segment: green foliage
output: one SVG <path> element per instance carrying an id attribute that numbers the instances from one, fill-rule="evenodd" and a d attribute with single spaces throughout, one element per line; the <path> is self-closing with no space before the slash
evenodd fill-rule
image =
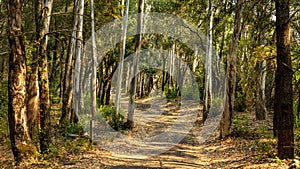
<path id="1" fill-rule="evenodd" d="M 105 105 L 100 107 L 99 112 L 101 113 L 102 117 L 104 117 L 107 122 L 113 129 L 117 130 L 121 130 L 125 128 L 125 124 L 126 120 L 125 121 L 124 113 L 120 112 L 117 112 L 116 108 L 113 106 L 107 106 Z"/>
<path id="2" fill-rule="evenodd" d="M 264 156 L 260 156 L 261 160 L 266 157 L 271 158 L 276 158 L 276 151 L 275 146 L 276 148 L 277 143 L 275 139 L 262 139 L 258 140 L 255 140 L 255 146 L 254 144 L 256 151 L 257 151 Z"/>
<path id="3" fill-rule="evenodd" d="M 169 87 L 167 86 L 165 86 L 164 93 L 168 101 L 178 98 L 179 94 L 179 88 L 175 85 Z"/>
<path id="4" fill-rule="evenodd" d="M 57 138 L 53 141 L 56 141 L 49 146 L 49 151 L 48 153 L 41 156 L 40 155 L 41 160 L 53 160 L 58 159 L 68 154 L 77 154 L 84 151 L 89 150 L 92 148 L 92 144 L 88 138 L 82 137 L 79 137 L 75 138 Z"/>
<path id="5" fill-rule="evenodd" d="M 244 112 L 246 109 L 246 103 L 245 94 L 244 94 L 240 91 L 236 91 L 236 97 L 234 103 L 234 109 L 239 112 Z"/>
<path id="6" fill-rule="evenodd" d="M 250 122 L 247 117 L 248 116 L 242 116 L 242 118 L 238 119 L 233 119 L 233 123 L 232 136 L 236 137 L 245 138 L 253 137 L 254 136 L 254 132 L 252 130 L 249 126 L 250 126 Z"/>
<path id="7" fill-rule="evenodd" d="M 0 125 L 0 144 L 5 143 L 9 144 L 8 143 L 9 141 L 9 132 L 8 119 L 7 115 L 8 109 L 8 92 L 7 88 L 8 84 L 7 81 L 2 82 L 4 83 L 0 83 Z"/>
<path id="8" fill-rule="evenodd" d="M 65 132 L 69 134 L 79 134 L 83 132 L 83 128 L 82 128 L 81 124 L 77 123 L 72 123 L 68 125 L 67 124 Z"/>
<path id="9" fill-rule="evenodd" d="M 185 96 L 185 99 L 193 99 L 197 100 L 198 99 L 199 101 L 200 97 L 200 93 L 195 92 L 194 88 L 192 87 L 186 87 L 188 88 L 183 88 L 182 92 L 181 93 L 182 96 Z"/>
<path id="10" fill-rule="evenodd" d="M 298 156 L 300 156 L 300 143 L 299 145 L 300 141 L 300 132 L 299 128 L 295 128 L 294 131 L 295 129 L 294 133 L 295 133 L 294 137 L 295 141 L 295 146 L 296 144 L 295 149 L 295 154 Z"/>
<path id="11" fill-rule="evenodd" d="M 295 101 L 293 105 L 294 120 L 294 127 L 296 128 L 300 128 L 300 117 L 297 111 L 298 106 L 297 108 L 298 105 L 296 101 Z"/>
<path id="12" fill-rule="evenodd" d="M 30 144 L 22 144 L 19 146 L 19 150 L 24 157 L 25 159 L 30 160 L 35 160 L 39 155 L 38 149 L 33 145 L 32 144 L 28 145 Z"/>

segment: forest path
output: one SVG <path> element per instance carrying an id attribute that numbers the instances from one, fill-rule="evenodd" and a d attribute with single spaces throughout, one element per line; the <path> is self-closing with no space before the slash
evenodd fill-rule
<path id="1" fill-rule="evenodd" d="M 168 150 L 160 154 L 146 158 L 140 155 L 128 155 L 113 153 L 99 148 L 95 148 L 91 151 L 86 152 L 80 156 L 70 156 L 69 159 L 76 159 L 74 164 L 65 166 L 67 168 L 94 168 L 135 169 L 157 168 L 184 169 L 213 168 L 287 168 L 287 165 L 281 164 L 270 158 L 261 159 L 266 155 L 256 150 L 258 139 L 236 138 L 228 138 L 221 140 L 218 139 L 215 134 L 203 144 L 199 144 L 197 136 L 203 126 L 201 114 L 201 106 L 197 108 L 198 115 L 193 127 L 183 140 L 178 143 Z M 126 134 L 134 138 L 152 137 L 165 131 L 174 121 L 177 118 L 180 111 L 191 111 L 192 110 L 182 109 L 180 110 L 179 105 L 180 105 L 179 100 L 175 100 L 168 102 L 159 98 L 158 99 L 150 100 L 144 99 L 136 101 L 135 120 L 138 121 L 135 128 L 132 132 L 127 132 Z M 124 147 L 129 147 L 132 149 L 139 149 L 140 144 L 131 144 L 130 140 L 124 140 Z M 267 125 L 266 122 L 261 122 L 257 124 L 254 117 L 250 116 L 250 125 L 255 123 L 258 125 Z M 148 145 L 144 148 L 156 150 L 162 148 L 158 146 Z M 123 107 L 128 103 L 128 99 L 126 99 L 121 102 Z M 272 122 L 269 119 L 267 123 Z M 179 133 L 182 131 L 173 131 Z"/>
<path id="2" fill-rule="evenodd" d="M 176 123 L 175 121 L 180 111 L 197 111 L 198 115 L 193 127 L 183 139 L 168 150 L 156 155 L 146 158 L 140 155 L 133 155 L 121 153 L 120 154 L 105 150 L 100 146 L 93 146 L 91 150 L 83 151 L 73 154 L 70 153 L 61 157 L 53 163 L 45 161 L 28 163 L 20 168 L 70 168 L 93 169 L 97 168 L 102 169 L 106 168 L 111 169 L 152 169 L 156 168 L 177 169 L 224 168 L 288 168 L 290 162 L 283 161 L 279 162 L 272 158 L 268 158 L 268 153 L 276 151 L 275 147 L 268 147 L 270 140 L 262 138 L 253 137 L 233 137 L 219 140 L 216 133 L 203 144 L 199 144 L 197 134 L 201 131 L 203 124 L 201 114 L 201 106 L 194 110 L 179 109 L 180 100 L 175 100 L 168 102 L 159 98 L 152 100 L 143 99 L 137 101 L 134 119 L 139 121 L 132 132 L 125 132 L 126 135 L 130 135 L 130 138 L 136 138 L 151 137 L 163 132 L 169 127 L 171 123 Z M 272 118 L 269 114 L 267 121 L 256 122 L 253 113 L 239 113 L 237 118 L 244 119 L 246 118 L 250 120 L 243 126 L 245 131 L 252 127 L 267 127 L 271 124 Z M 7 146 L 0 146 L 0 163 L 4 164 L 1 168 L 6 168 L 12 161 L 12 154 L 10 150 Z M 123 140 L 125 149 L 139 149 L 140 144 L 131 144 L 130 140 Z M 157 150 L 164 147 L 149 144 L 148 147 L 142 147 L 150 150 Z M 181 130 L 173 131 L 179 134 Z M 265 146 L 264 151 L 261 151 L 263 145 Z M 125 98 L 123 104 L 127 103 Z"/>

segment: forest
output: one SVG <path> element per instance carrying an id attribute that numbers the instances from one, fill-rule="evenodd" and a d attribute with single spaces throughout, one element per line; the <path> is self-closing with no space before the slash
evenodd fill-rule
<path id="1" fill-rule="evenodd" d="M 125 169 L 184 168 L 189 169 L 210 168 L 300 168 L 300 2 L 296 0 L 158 0 L 31 0 L 0 0 L 0 168 L 101 168 Z"/>

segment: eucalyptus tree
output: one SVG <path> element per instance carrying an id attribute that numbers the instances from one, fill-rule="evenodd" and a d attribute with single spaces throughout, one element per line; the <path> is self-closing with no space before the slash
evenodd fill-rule
<path id="1" fill-rule="evenodd" d="M 137 27 L 137 31 L 135 37 L 135 56 L 133 60 L 133 64 L 132 77 L 130 84 L 130 94 L 128 110 L 128 114 L 127 118 L 126 127 L 129 129 L 133 129 L 134 127 L 134 118 L 133 120 L 134 115 L 135 97 L 136 93 L 136 89 L 137 77 L 135 77 L 136 73 L 138 69 L 138 54 L 141 48 L 141 34 L 142 30 L 144 5 L 144 0 L 139 0 L 138 3 L 138 10 Z"/>
<path id="2" fill-rule="evenodd" d="M 47 150 L 48 152 L 49 145 L 51 142 L 51 137 L 50 132 L 51 128 L 50 121 L 50 101 L 49 88 L 48 65 L 48 57 L 46 52 L 47 48 L 48 40 L 48 35 L 50 27 L 50 22 L 52 10 L 53 0 L 44 0 L 42 4 L 41 22 L 41 26 L 39 38 L 40 38 L 39 57 L 40 62 L 39 69 L 39 77 L 40 109 L 40 123 L 41 127 L 40 140 L 40 144 L 41 152 L 45 154 Z"/>
<path id="3" fill-rule="evenodd" d="M 276 12 L 276 29 L 277 63 L 277 67 L 275 81 L 275 100 L 274 109 L 275 117 L 272 123 L 278 123 L 276 129 L 278 133 L 278 157 L 281 159 L 294 158 L 294 142 L 293 109 L 293 97 L 292 80 L 293 74 L 291 58 L 290 53 L 290 11 L 289 0 L 275 0 Z"/>
<path id="4" fill-rule="evenodd" d="M 75 0 L 74 3 L 73 11 L 73 15 L 72 32 L 69 41 L 69 43 L 67 55 L 65 63 L 65 68 L 63 90 L 63 96 L 62 100 L 63 100 L 62 110 L 62 114 L 60 120 L 60 124 L 64 124 L 70 120 L 70 118 L 72 111 L 72 101 L 73 89 L 72 91 L 73 83 L 73 67 L 74 61 L 73 63 L 73 58 L 75 51 L 76 40 L 78 19 L 79 13 L 79 9 L 80 3 L 79 5 L 80 0 Z"/>
<path id="5" fill-rule="evenodd" d="M 32 57 L 32 62 L 30 66 L 31 68 L 31 72 L 28 79 L 28 85 L 27 90 L 28 94 L 27 107 L 27 111 L 28 121 L 27 121 L 31 136 L 31 138 L 34 134 L 34 130 L 38 114 L 39 104 L 39 93 L 38 74 L 38 70 L 39 64 L 38 66 L 39 52 L 39 43 L 37 43 L 35 45 L 36 50 Z M 40 31 L 41 27 L 40 26 L 41 18 L 40 13 L 41 15 L 42 5 L 41 1 L 37 0 L 35 0 L 33 4 L 34 4 L 35 16 L 35 42 L 39 42 L 40 38 Z"/>
<path id="6" fill-rule="evenodd" d="M 210 103 L 210 96 L 212 88 L 212 55 L 213 49 L 212 51 L 213 45 L 212 41 L 213 31 L 213 10 L 212 6 L 213 4 L 212 0 L 208 0 L 207 17 L 207 31 L 206 33 L 207 37 L 206 44 L 206 54 L 205 75 L 205 98 L 203 114 L 203 120 L 205 121 L 208 115 Z"/>
<path id="7" fill-rule="evenodd" d="M 84 5 L 84 0 L 80 0 L 79 2 L 78 11 L 78 20 L 76 36 L 76 40 L 75 59 L 75 66 L 78 67 L 77 71 L 74 78 L 75 88 L 74 94 L 75 94 L 77 99 L 75 100 L 74 98 L 75 113 L 74 111 L 72 111 L 70 119 L 70 121 L 75 123 L 78 122 L 78 118 L 75 112 L 77 112 L 78 112 L 81 107 L 82 102 L 81 101 L 81 90 L 80 86 L 82 78 L 81 80 L 80 76 L 81 68 L 80 63 L 81 65 L 81 59 L 83 52 L 83 23 Z"/>
<path id="8" fill-rule="evenodd" d="M 236 5 L 234 29 L 231 42 L 230 45 L 229 57 L 227 59 L 227 65 L 226 84 L 225 99 L 223 115 L 222 116 L 220 128 L 220 138 L 222 138 L 228 136 L 231 132 L 232 117 L 233 111 L 235 93 L 236 73 L 236 60 L 238 52 L 239 38 L 241 27 L 242 18 L 242 14 L 244 2 L 243 0 L 238 0 Z"/>
<path id="9" fill-rule="evenodd" d="M 123 9 L 122 11 L 123 21 L 122 27 L 123 35 L 121 41 L 122 39 L 122 46 L 120 50 L 119 57 L 119 65 L 118 72 L 117 83 L 116 96 L 115 105 L 118 113 L 120 109 L 121 85 L 122 78 L 123 72 L 123 64 L 125 52 L 126 44 L 126 40 L 127 28 L 128 20 L 129 6 L 130 0 L 126 0 L 126 6 L 125 13 Z M 125 3 L 124 0 L 122 0 L 122 5 L 123 7 Z"/>
<path id="10" fill-rule="evenodd" d="M 97 111 L 96 102 L 96 86 L 97 70 L 97 66 L 96 49 L 96 43 L 95 34 L 94 17 L 94 1 L 92 0 L 90 1 L 91 11 L 91 26 L 92 50 L 92 69 L 91 84 L 92 94 L 91 92 L 92 108 L 92 117 L 94 117 L 95 116 Z M 94 123 L 93 118 L 90 122 L 90 135 L 92 141 L 93 139 L 93 127 Z"/>
<path id="11" fill-rule="evenodd" d="M 30 145 L 30 137 L 28 128 L 27 124 L 26 103 L 26 62 L 24 40 L 22 26 L 22 21 L 21 0 L 12 0 L 8 2 L 8 36 L 10 47 L 9 61 L 8 90 L 8 118 L 10 133 L 10 139 L 11 147 L 14 157 L 16 164 L 19 164 L 23 159 L 27 152 L 21 151 L 22 147 Z"/>

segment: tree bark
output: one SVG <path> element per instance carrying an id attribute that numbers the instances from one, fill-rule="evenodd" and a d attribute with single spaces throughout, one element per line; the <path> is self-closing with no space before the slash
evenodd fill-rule
<path id="1" fill-rule="evenodd" d="M 137 79 L 135 76 L 136 73 L 138 69 L 138 61 L 139 57 L 138 54 L 140 50 L 141 46 L 141 38 L 143 15 L 144 0 L 139 0 L 138 3 L 138 15 L 139 13 L 137 20 L 137 32 L 135 36 L 135 55 L 136 53 L 133 63 L 132 80 L 130 83 L 130 94 L 128 110 L 128 115 L 126 124 L 127 128 L 131 130 L 132 129 L 134 128 L 134 122 L 133 118 L 134 114 L 134 107 L 135 103 L 136 87 Z"/>
<path id="2" fill-rule="evenodd" d="M 97 70 L 97 66 L 96 49 L 96 42 L 95 35 L 94 18 L 94 2 L 95 1 L 91 0 L 91 25 L 92 43 L 92 71 L 91 84 L 92 94 L 91 92 L 92 102 L 92 118 L 94 117 L 97 111 L 96 94 L 96 88 Z M 93 142 L 93 129 L 94 123 L 93 119 L 91 119 L 90 124 L 90 137 Z"/>
<path id="3" fill-rule="evenodd" d="M 40 37 L 39 39 L 40 33 L 40 28 L 41 17 L 40 19 L 41 9 L 42 5 L 40 0 L 34 0 L 35 18 L 36 30 L 36 40 L 35 45 L 36 51 L 33 56 L 32 59 L 31 70 L 31 74 L 29 75 L 28 82 L 27 93 L 28 91 L 27 108 L 27 121 L 31 137 L 33 137 L 34 133 L 34 128 L 37 127 L 36 124 L 37 117 L 38 113 L 39 103 L 39 88 L 38 79 L 38 75 L 39 47 L 39 43 Z"/>
<path id="4" fill-rule="evenodd" d="M 20 150 L 21 147 L 29 144 L 30 138 L 27 124 L 26 103 L 26 65 L 25 48 L 23 40 L 22 25 L 21 3 L 20 0 L 9 0 L 8 3 L 8 35 L 10 47 L 9 61 L 8 90 L 8 119 L 10 132 L 10 136 L 11 146 L 14 157 L 17 165 L 22 161 L 24 156 L 26 152 Z"/>
<path id="5" fill-rule="evenodd" d="M 258 63 L 256 63 L 256 101 L 255 105 L 256 109 L 256 119 L 259 120 L 265 120 L 267 112 L 266 105 L 265 92 L 265 88 L 266 70 L 266 61 L 258 61 Z"/>
<path id="6" fill-rule="evenodd" d="M 235 91 L 236 71 L 236 59 L 238 52 L 239 38 L 241 26 L 242 13 L 243 9 L 243 0 L 238 0 L 237 3 L 236 8 L 235 21 L 235 25 L 233 34 L 230 46 L 229 56 L 227 60 L 227 66 L 226 85 L 224 111 L 222 117 L 220 125 L 220 138 L 223 138 L 229 135 L 230 135 L 231 131 L 232 118 L 234 102 Z"/>
<path id="7" fill-rule="evenodd" d="M 75 87 L 75 92 L 74 90 L 75 96 L 74 101 L 75 111 L 72 111 L 71 114 L 70 122 L 72 123 L 76 123 L 78 122 L 78 118 L 76 113 L 78 113 L 80 109 L 81 101 L 81 87 L 80 89 L 81 77 L 80 75 L 81 71 L 81 61 L 83 46 L 83 24 L 84 4 L 84 0 L 80 0 L 79 2 L 78 11 L 79 16 L 77 17 L 78 19 L 77 31 L 76 36 L 76 40 L 75 59 L 76 57 L 75 64 L 76 70 L 74 79 Z"/>
<path id="8" fill-rule="evenodd" d="M 39 52 L 40 56 L 39 80 L 40 98 L 40 123 L 41 127 L 40 140 L 40 145 L 41 153 L 47 153 L 49 146 L 51 142 L 50 127 L 50 104 L 49 87 L 48 66 L 48 58 L 46 53 L 47 49 L 48 38 L 47 34 L 49 33 L 51 14 L 52 10 L 53 0 L 44 0 L 42 11 L 42 20 L 41 18 L 42 25 L 40 35 L 40 48 Z"/>
<path id="9" fill-rule="evenodd" d="M 277 48 L 277 67 L 275 81 L 275 97 L 274 112 L 277 118 L 278 119 L 274 119 L 273 123 L 277 123 L 278 141 L 278 157 L 281 159 L 294 158 L 294 145 L 293 116 L 293 98 L 292 79 L 293 75 L 291 59 L 290 52 L 290 27 L 289 4 L 289 0 L 275 0 L 276 12 L 276 28 L 277 40 L 276 44 Z"/>
<path id="10" fill-rule="evenodd" d="M 128 19 L 129 7 L 129 0 L 126 1 L 126 8 L 125 13 L 123 9 L 122 12 L 123 22 L 122 27 L 123 35 L 121 41 L 122 39 L 122 46 L 120 50 L 119 59 L 118 77 L 117 78 L 117 86 L 115 100 L 115 106 L 117 110 L 117 114 L 119 112 L 120 108 L 121 89 L 122 84 L 123 72 L 123 68 L 126 44 L 127 30 Z M 125 4 L 124 0 L 122 0 L 122 5 L 124 5 Z"/>
<path id="11" fill-rule="evenodd" d="M 212 4 L 212 0 L 208 0 L 208 5 L 207 24 L 207 34 L 206 51 L 205 78 L 205 92 L 204 99 L 205 97 L 204 103 L 205 103 L 203 107 L 203 121 L 205 121 L 208 116 L 209 111 L 210 107 L 210 98 L 212 87 L 212 45 L 212 39 L 213 31 L 212 33 L 213 25 L 213 17 Z"/>
<path id="12" fill-rule="evenodd" d="M 63 91 L 63 100 L 62 111 L 62 115 L 60 119 L 60 124 L 63 125 L 69 121 L 70 119 L 72 108 L 72 98 L 73 92 L 72 88 L 73 82 L 73 72 L 72 74 L 73 66 L 73 57 L 75 49 L 75 42 L 77 29 L 77 25 L 78 21 L 77 16 L 78 12 L 77 11 L 79 4 L 79 0 L 74 0 L 73 19 L 73 30 L 69 41 L 69 45 L 66 59 L 65 70 L 64 78 Z"/>

